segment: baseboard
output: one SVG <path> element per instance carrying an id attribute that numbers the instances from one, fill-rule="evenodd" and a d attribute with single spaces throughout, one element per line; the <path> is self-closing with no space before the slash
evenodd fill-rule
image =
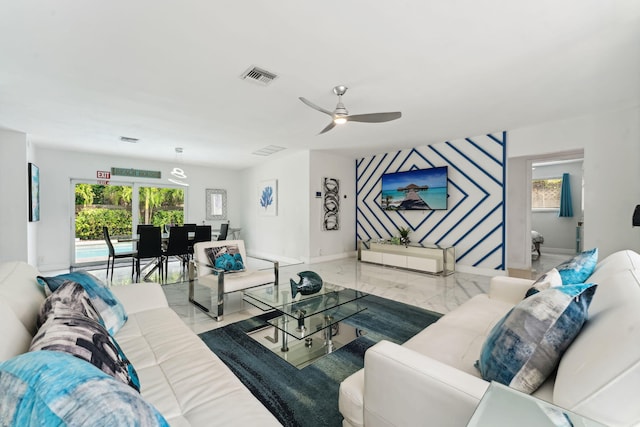
<path id="1" fill-rule="evenodd" d="M 455 264 L 455 270 L 456 272 L 473 274 L 492 277 L 495 276 L 507 276 L 507 272 L 504 270 L 500 270 L 485 268 L 481 268 L 459 264 Z"/>
<path id="2" fill-rule="evenodd" d="M 541 249 L 541 254 L 556 255 L 576 255 L 576 251 L 573 249 L 562 248 L 558 248 L 546 247 L 542 246 Z"/>
<path id="3" fill-rule="evenodd" d="M 333 254 L 329 255 L 313 257 L 308 258 L 305 262 L 309 264 L 316 263 L 325 262 L 352 257 L 356 257 L 357 254 L 355 250 L 351 252 L 345 252 L 337 254 Z"/>

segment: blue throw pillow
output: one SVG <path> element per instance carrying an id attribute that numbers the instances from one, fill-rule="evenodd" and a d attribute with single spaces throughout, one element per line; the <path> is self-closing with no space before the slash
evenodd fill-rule
<path id="1" fill-rule="evenodd" d="M 9 425 L 22 426 L 93 426 L 97 427 L 128 426 L 168 426 L 167 422 L 157 410 L 130 387 L 114 379 L 91 364 L 64 353 L 49 351 L 36 351 L 23 354 L 0 364 L 0 420 Z"/>
<path id="2" fill-rule="evenodd" d="M 87 292 L 95 309 L 98 311 L 109 333 L 113 335 L 124 325 L 128 318 L 122 305 L 108 288 L 107 286 L 94 276 L 83 271 L 80 271 L 51 277 L 38 276 L 37 281 L 52 293 L 66 281 L 72 281 L 81 285 Z"/>
<path id="3" fill-rule="evenodd" d="M 585 282 L 593 272 L 597 264 L 598 258 L 598 249 L 596 248 L 582 252 L 571 259 L 557 266 L 556 268 L 561 276 L 563 285 L 572 284 L 580 284 Z"/>
<path id="4" fill-rule="evenodd" d="M 587 311 L 596 289 L 597 284 L 568 285 L 547 289 L 530 296 L 519 303 L 494 326 L 484 343 L 476 366 L 485 380 L 498 382 L 525 393 L 531 393 L 537 389 L 555 369 L 565 351 L 580 331 L 587 318 Z"/>

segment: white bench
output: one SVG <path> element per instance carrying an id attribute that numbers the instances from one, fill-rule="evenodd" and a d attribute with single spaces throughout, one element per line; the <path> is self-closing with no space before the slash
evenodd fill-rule
<path id="1" fill-rule="evenodd" d="M 223 320 L 224 308 L 224 295 L 269 283 L 278 283 L 279 265 L 278 261 L 266 260 L 273 263 L 273 269 L 255 270 L 245 268 L 243 271 L 234 272 L 226 271 L 213 266 L 206 253 L 206 248 L 236 246 L 246 267 L 247 257 L 243 240 L 225 240 L 223 241 L 207 241 L 194 244 L 194 260 L 190 261 L 189 274 L 189 301 L 193 304 L 218 321 Z M 210 293 L 209 301 L 197 301 L 195 294 L 196 276 L 198 284 L 216 291 Z"/>

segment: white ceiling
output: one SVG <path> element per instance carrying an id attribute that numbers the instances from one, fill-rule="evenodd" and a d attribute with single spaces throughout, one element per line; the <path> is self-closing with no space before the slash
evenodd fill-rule
<path id="1" fill-rule="evenodd" d="M 175 161 L 174 147 L 184 147 L 183 162 L 244 168 L 265 160 L 250 153 L 270 144 L 287 147 L 275 157 L 301 149 L 331 149 L 354 157 L 520 127 L 588 113 L 640 104 L 640 0 L 421 0 L 281 1 L 133 0 L 85 1 L 73 0 L 0 0 L 0 127 L 28 133 L 34 145 Z M 402 119 L 382 124 L 348 123 L 320 136 L 316 134 L 329 123 L 329 117 L 302 104 L 300 95 L 331 111 L 337 100 L 331 89 L 340 83 L 350 87 L 343 100 L 351 114 L 402 111 Z M 241 80 L 239 76 L 253 64 L 280 75 L 267 87 Z M 138 144 L 119 142 L 122 135 L 141 139 Z"/>

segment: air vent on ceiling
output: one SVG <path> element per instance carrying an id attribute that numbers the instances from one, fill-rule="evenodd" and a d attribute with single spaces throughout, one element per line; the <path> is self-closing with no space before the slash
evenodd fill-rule
<path id="1" fill-rule="evenodd" d="M 270 84 L 274 80 L 279 77 L 276 74 L 255 66 L 252 66 L 244 72 L 240 77 L 244 80 L 254 82 L 266 86 Z"/>
<path id="2" fill-rule="evenodd" d="M 270 145 L 256 151 L 252 152 L 252 154 L 257 155 L 264 156 L 268 156 L 275 153 L 285 149 L 285 147 L 276 146 L 274 145 Z"/>
<path id="3" fill-rule="evenodd" d="M 123 142 L 136 143 L 140 140 L 137 138 L 128 137 L 124 136 L 121 136 L 120 139 Z"/>

